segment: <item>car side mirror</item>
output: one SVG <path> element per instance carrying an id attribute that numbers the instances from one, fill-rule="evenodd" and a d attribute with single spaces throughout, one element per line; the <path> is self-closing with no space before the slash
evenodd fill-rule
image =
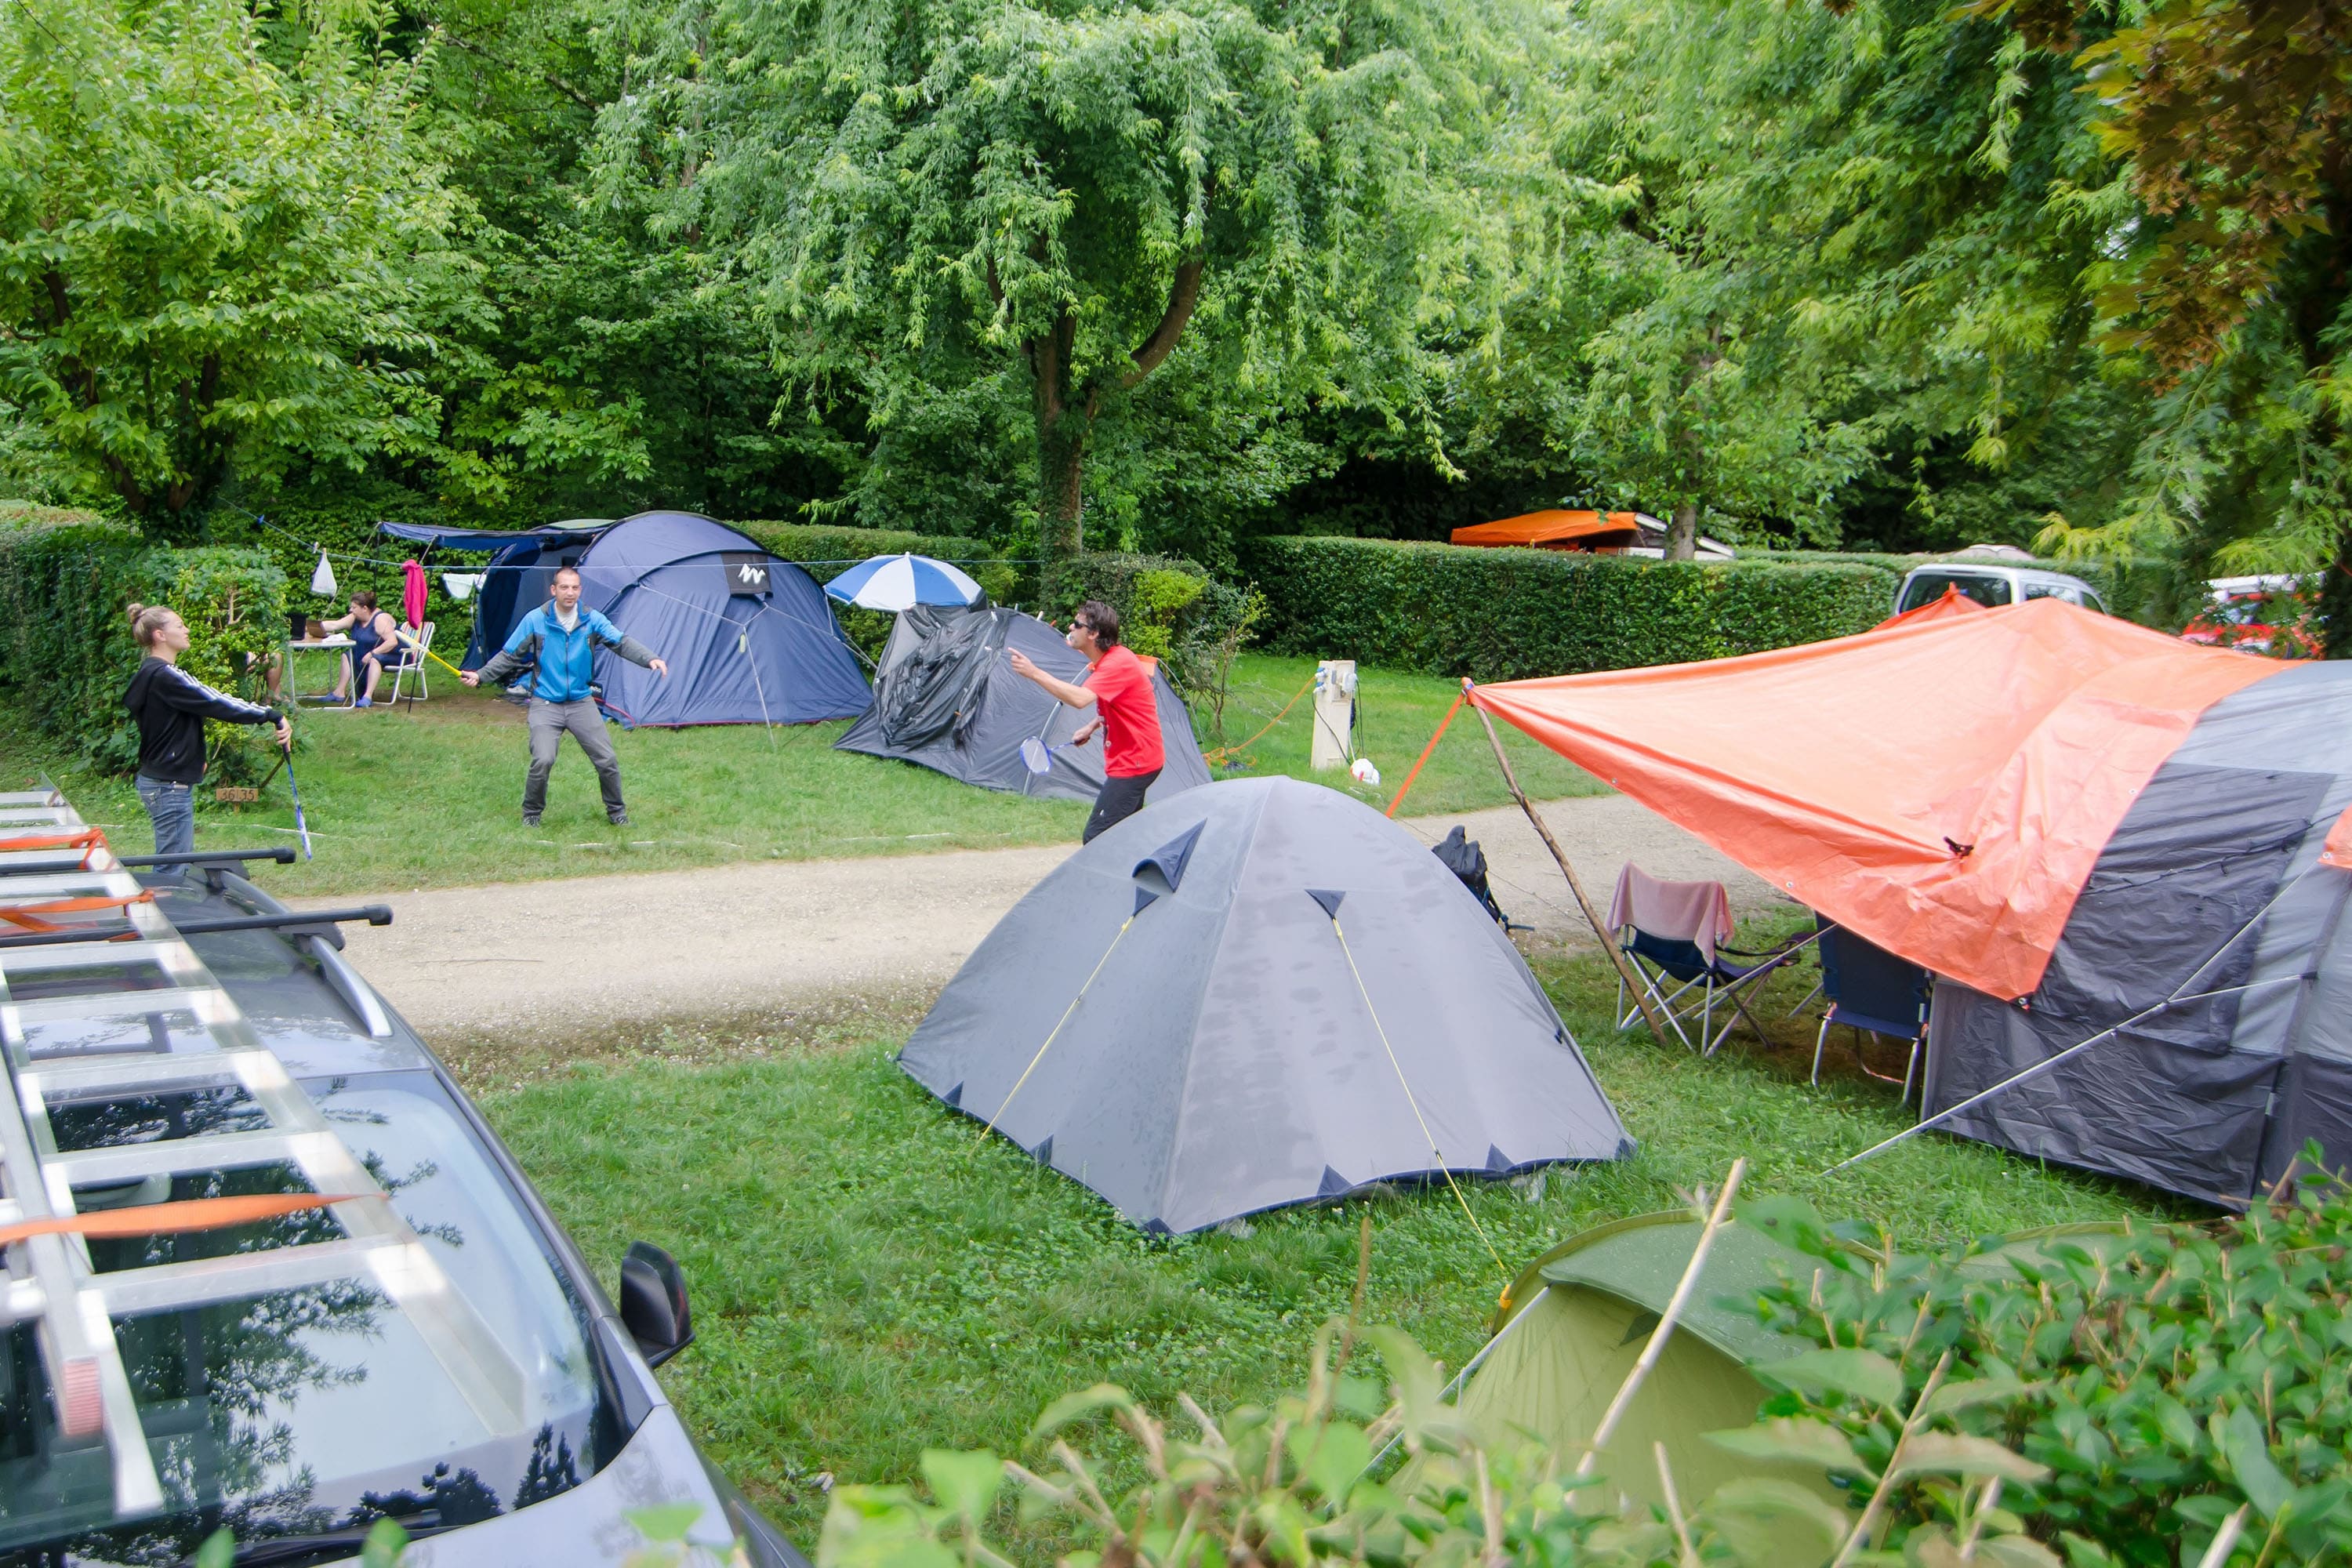
<path id="1" fill-rule="evenodd" d="M 657 1367 L 693 1342 L 694 1334 L 687 1292 L 679 1267 L 669 1252 L 640 1240 L 632 1244 L 621 1268 L 619 1310 L 623 1322 L 649 1365 Z"/>

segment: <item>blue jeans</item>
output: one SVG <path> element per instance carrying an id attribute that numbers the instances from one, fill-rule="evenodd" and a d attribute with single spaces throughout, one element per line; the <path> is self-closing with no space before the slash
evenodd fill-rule
<path id="1" fill-rule="evenodd" d="M 159 781 L 141 773 L 134 779 L 134 786 L 150 816 L 153 833 L 156 855 L 193 853 L 194 830 L 193 786 Z"/>

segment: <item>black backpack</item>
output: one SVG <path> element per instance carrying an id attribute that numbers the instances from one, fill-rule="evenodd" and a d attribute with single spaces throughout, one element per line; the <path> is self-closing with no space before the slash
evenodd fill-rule
<path id="1" fill-rule="evenodd" d="M 1456 825 L 1443 842 L 1433 847 L 1433 853 L 1472 893 L 1488 913 L 1507 931 L 1511 924 L 1491 893 L 1486 859 L 1477 842 L 1467 839 L 1465 826 Z"/>

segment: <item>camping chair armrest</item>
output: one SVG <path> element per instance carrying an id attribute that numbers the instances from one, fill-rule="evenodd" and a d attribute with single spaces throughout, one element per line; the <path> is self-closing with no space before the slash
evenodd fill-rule
<path id="1" fill-rule="evenodd" d="M 1819 940 L 1823 931 L 1818 928 L 1803 936 L 1775 949 L 1760 951 L 1743 950 L 1722 944 L 1717 945 L 1716 952 L 1744 958 L 1780 959 L 1792 955 Z"/>

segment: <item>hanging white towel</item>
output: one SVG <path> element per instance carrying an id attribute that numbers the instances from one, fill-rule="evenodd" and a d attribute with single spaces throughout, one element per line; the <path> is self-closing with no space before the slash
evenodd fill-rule
<path id="1" fill-rule="evenodd" d="M 338 596 L 338 584 L 331 563 L 322 547 L 320 553 L 319 562 L 311 581 L 311 589 L 314 594 L 332 599 Z"/>

